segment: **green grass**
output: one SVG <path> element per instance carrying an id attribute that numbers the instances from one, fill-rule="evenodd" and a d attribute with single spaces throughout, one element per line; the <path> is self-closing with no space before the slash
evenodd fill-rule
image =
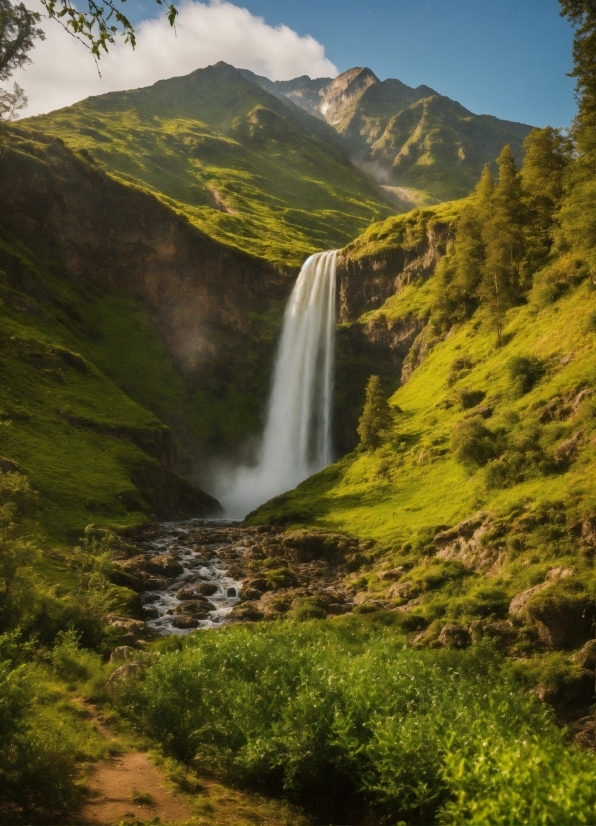
<path id="1" fill-rule="evenodd" d="M 297 109 L 294 113 L 275 98 L 242 78 L 235 70 L 222 64 L 183 77 L 160 82 L 149 88 L 91 98 L 69 108 L 24 121 L 35 128 L 62 138 L 68 146 L 124 183 L 146 189 L 211 237 L 257 256 L 289 266 L 299 266 L 308 255 L 321 249 L 341 247 L 373 221 L 392 213 L 381 190 L 317 133 L 326 127 Z"/>
<path id="2" fill-rule="evenodd" d="M 154 507 L 153 488 L 161 471 L 160 461 L 172 436 L 163 419 L 195 429 L 197 442 L 209 424 L 209 415 L 195 406 L 195 399 L 176 370 L 144 308 L 129 297 L 107 292 L 100 294 L 89 284 L 75 289 L 64 275 L 37 257 L 11 237 L 0 238 L 0 376 L 0 455 L 18 463 L 39 495 L 38 512 L 29 516 L 29 528 L 55 540 L 78 537 L 88 522 L 121 527 L 146 521 Z M 222 430 L 227 420 L 221 415 Z"/>

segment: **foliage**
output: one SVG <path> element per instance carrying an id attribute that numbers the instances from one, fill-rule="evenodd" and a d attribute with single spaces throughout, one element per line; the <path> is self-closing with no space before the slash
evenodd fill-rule
<path id="1" fill-rule="evenodd" d="M 134 28 L 115 0 L 104 0 L 99 4 L 93 0 L 87 0 L 87 10 L 78 9 L 70 0 L 41 0 L 50 17 L 61 23 L 66 30 L 88 47 L 95 58 L 100 59 L 102 52 L 108 52 L 109 45 L 115 44 L 115 35 L 119 34 L 134 48 L 136 44 L 136 37 Z M 178 12 L 174 4 L 167 4 L 166 0 L 156 0 L 158 5 L 167 5 L 167 20 L 173 28 Z"/>
<path id="2" fill-rule="evenodd" d="M 162 652 L 151 657 L 141 680 L 122 689 L 119 706 L 174 756 L 215 767 L 228 780 L 299 801 L 322 822 L 345 822 L 347 812 L 366 821 L 374 811 L 376 822 L 478 822 L 477 812 L 485 812 L 483 823 L 582 823 L 596 805 L 594 756 L 568 750 L 548 711 L 500 671 L 492 648 L 470 652 L 414 651 L 392 630 L 376 630 L 373 624 L 352 619 L 328 623 L 282 624 L 257 628 L 234 628 L 190 638 L 186 643 L 162 643 Z M 566 788 L 567 782 L 577 789 L 576 776 L 583 777 L 583 791 L 578 801 Z M 525 766 L 515 785 L 508 784 L 514 765 Z M 548 771 L 550 795 L 541 776 Z"/>
<path id="3" fill-rule="evenodd" d="M 452 433 L 451 445 L 455 458 L 463 464 L 472 467 L 483 467 L 498 451 L 496 435 L 484 425 L 483 420 L 478 416 L 474 416 L 458 424 Z"/>
<path id="4" fill-rule="evenodd" d="M 18 69 L 31 62 L 28 52 L 33 48 L 36 39 L 44 40 L 44 33 L 37 25 L 41 19 L 40 15 L 27 9 L 23 3 L 14 4 L 9 0 L 0 0 L 0 80 L 5 81 Z"/>
<path id="5" fill-rule="evenodd" d="M 364 450 L 375 450 L 381 443 L 383 433 L 389 428 L 392 422 L 391 410 L 382 388 L 379 376 L 371 375 L 366 386 L 364 408 L 358 426 L 358 433 Z"/>
<path id="6" fill-rule="evenodd" d="M 543 362 L 538 358 L 534 356 L 524 356 L 518 355 L 510 358 L 507 362 L 507 367 L 514 395 L 521 396 L 529 392 L 543 376 L 545 371 Z"/>

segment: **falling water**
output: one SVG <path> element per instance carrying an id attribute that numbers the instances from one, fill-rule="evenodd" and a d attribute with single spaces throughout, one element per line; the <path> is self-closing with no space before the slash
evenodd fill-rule
<path id="1" fill-rule="evenodd" d="M 219 497 L 226 510 L 231 516 L 243 516 L 258 505 L 280 493 L 291 489 L 310 475 L 324 468 L 332 461 L 331 424 L 334 360 L 336 250 L 313 255 L 304 263 L 287 305 L 274 373 L 265 429 L 256 466 L 237 469 Z"/>

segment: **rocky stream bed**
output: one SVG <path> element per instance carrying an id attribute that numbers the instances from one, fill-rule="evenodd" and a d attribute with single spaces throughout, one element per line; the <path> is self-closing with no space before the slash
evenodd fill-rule
<path id="1" fill-rule="evenodd" d="M 111 616 L 112 624 L 121 627 L 131 640 L 166 634 L 186 634 L 193 630 L 218 627 L 226 623 L 274 619 L 292 611 L 301 611 L 313 616 L 324 617 L 353 611 L 357 600 L 356 595 L 345 582 L 346 565 L 362 563 L 366 549 L 356 540 L 342 535 L 301 532 L 285 535 L 281 529 L 267 527 L 247 528 L 231 522 L 190 520 L 183 522 L 160 523 L 145 531 L 134 545 L 128 544 L 118 554 L 117 561 L 127 581 L 141 596 L 143 620 Z"/>

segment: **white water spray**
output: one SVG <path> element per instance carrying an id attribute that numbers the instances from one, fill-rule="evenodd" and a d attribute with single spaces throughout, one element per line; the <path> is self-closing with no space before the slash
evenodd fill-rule
<path id="1" fill-rule="evenodd" d="M 333 387 L 336 304 L 335 291 L 336 251 L 314 254 L 304 263 L 287 305 L 274 373 L 265 429 L 256 466 L 237 469 L 218 497 L 229 516 L 240 517 L 277 494 L 290 490 L 310 475 L 326 467 L 332 460 L 331 431 L 331 414 Z"/>

